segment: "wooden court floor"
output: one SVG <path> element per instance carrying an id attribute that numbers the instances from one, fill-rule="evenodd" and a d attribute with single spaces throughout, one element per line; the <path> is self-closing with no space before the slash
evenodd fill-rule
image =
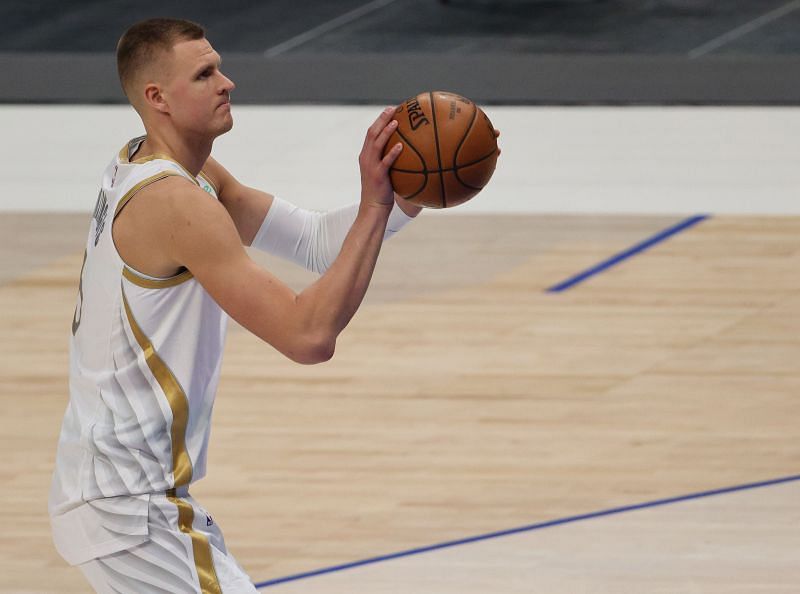
<path id="1" fill-rule="evenodd" d="M 367 301 L 340 339 L 333 361 L 309 368 L 293 364 L 242 330 L 232 327 L 213 423 L 208 476 L 192 490 L 224 529 L 228 546 L 256 582 L 558 518 L 800 474 L 800 218 L 713 217 L 561 294 L 545 292 L 549 287 L 678 222 L 682 216 L 425 216 L 385 246 Z M 800 581 L 800 490 L 792 483 L 715 496 L 691 504 L 555 527 L 519 540 L 511 538 L 393 561 L 329 575 L 264 588 L 276 592 L 572 593 L 577 592 L 798 592 Z M 5 459 L 0 494 L 0 593 L 87 592 L 79 573 L 61 562 L 50 543 L 46 501 L 61 415 L 67 401 L 67 342 L 88 215 L 0 215 L 0 306 L 3 312 L 0 345 L 0 442 Z M 287 264 L 255 256 L 298 289 L 314 277 Z"/>

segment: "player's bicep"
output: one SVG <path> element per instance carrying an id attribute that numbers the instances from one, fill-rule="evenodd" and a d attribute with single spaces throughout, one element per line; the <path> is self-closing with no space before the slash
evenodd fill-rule
<path id="1" fill-rule="evenodd" d="M 191 196 L 176 199 L 170 222 L 170 248 L 172 258 L 189 269 L 215 301 L 237 322 L 288 356 L 293 357 L 291 337 L 298 336 L 295 294 L 290 288 L 250 259 L 242 246 L 236 229 L 226 210 L 213 198 L 200 191 L 193 191 Z"/>

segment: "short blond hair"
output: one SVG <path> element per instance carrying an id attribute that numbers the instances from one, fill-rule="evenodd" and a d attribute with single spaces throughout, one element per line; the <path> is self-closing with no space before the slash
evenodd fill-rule
<path id="1" fill-rule="evenodd" d="M 132 96 L 132 86 L 136 73 L 153 61 L 160 52 L 170 51 L 175 44 L 180 41 L 201 39 L 205 37 L 205 30 L 201 25 L 187 20 L 168 18 L 153 18 L 133 24 L 122 36 L 117 45 L 116 56 L 118 73 L 123 90 L 130 100 Z"/>

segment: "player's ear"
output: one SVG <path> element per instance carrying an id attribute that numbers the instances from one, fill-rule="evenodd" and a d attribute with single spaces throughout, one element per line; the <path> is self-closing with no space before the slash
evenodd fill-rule
<path id="1" fill-rule="evenodd" d="M 163 113 L 168 113 L 169 107 L 159 85 L 155 83 L 147 83 L 144 89 L 144 98 L 146 103 L 152 108 Z"/>

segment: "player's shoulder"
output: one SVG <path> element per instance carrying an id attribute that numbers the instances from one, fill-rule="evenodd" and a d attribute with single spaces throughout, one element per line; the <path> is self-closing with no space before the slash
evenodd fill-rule
<path id="1" fill-rule="evenodd" d="M 180 175 L 169 175 L 153 183 L 147 185 L 140 190 L 137 201 L 167 218 L 181 218 L 188 215 L 206 211 L 217 212 L 220 206 L 216 200 L 192 180 Z"/>

